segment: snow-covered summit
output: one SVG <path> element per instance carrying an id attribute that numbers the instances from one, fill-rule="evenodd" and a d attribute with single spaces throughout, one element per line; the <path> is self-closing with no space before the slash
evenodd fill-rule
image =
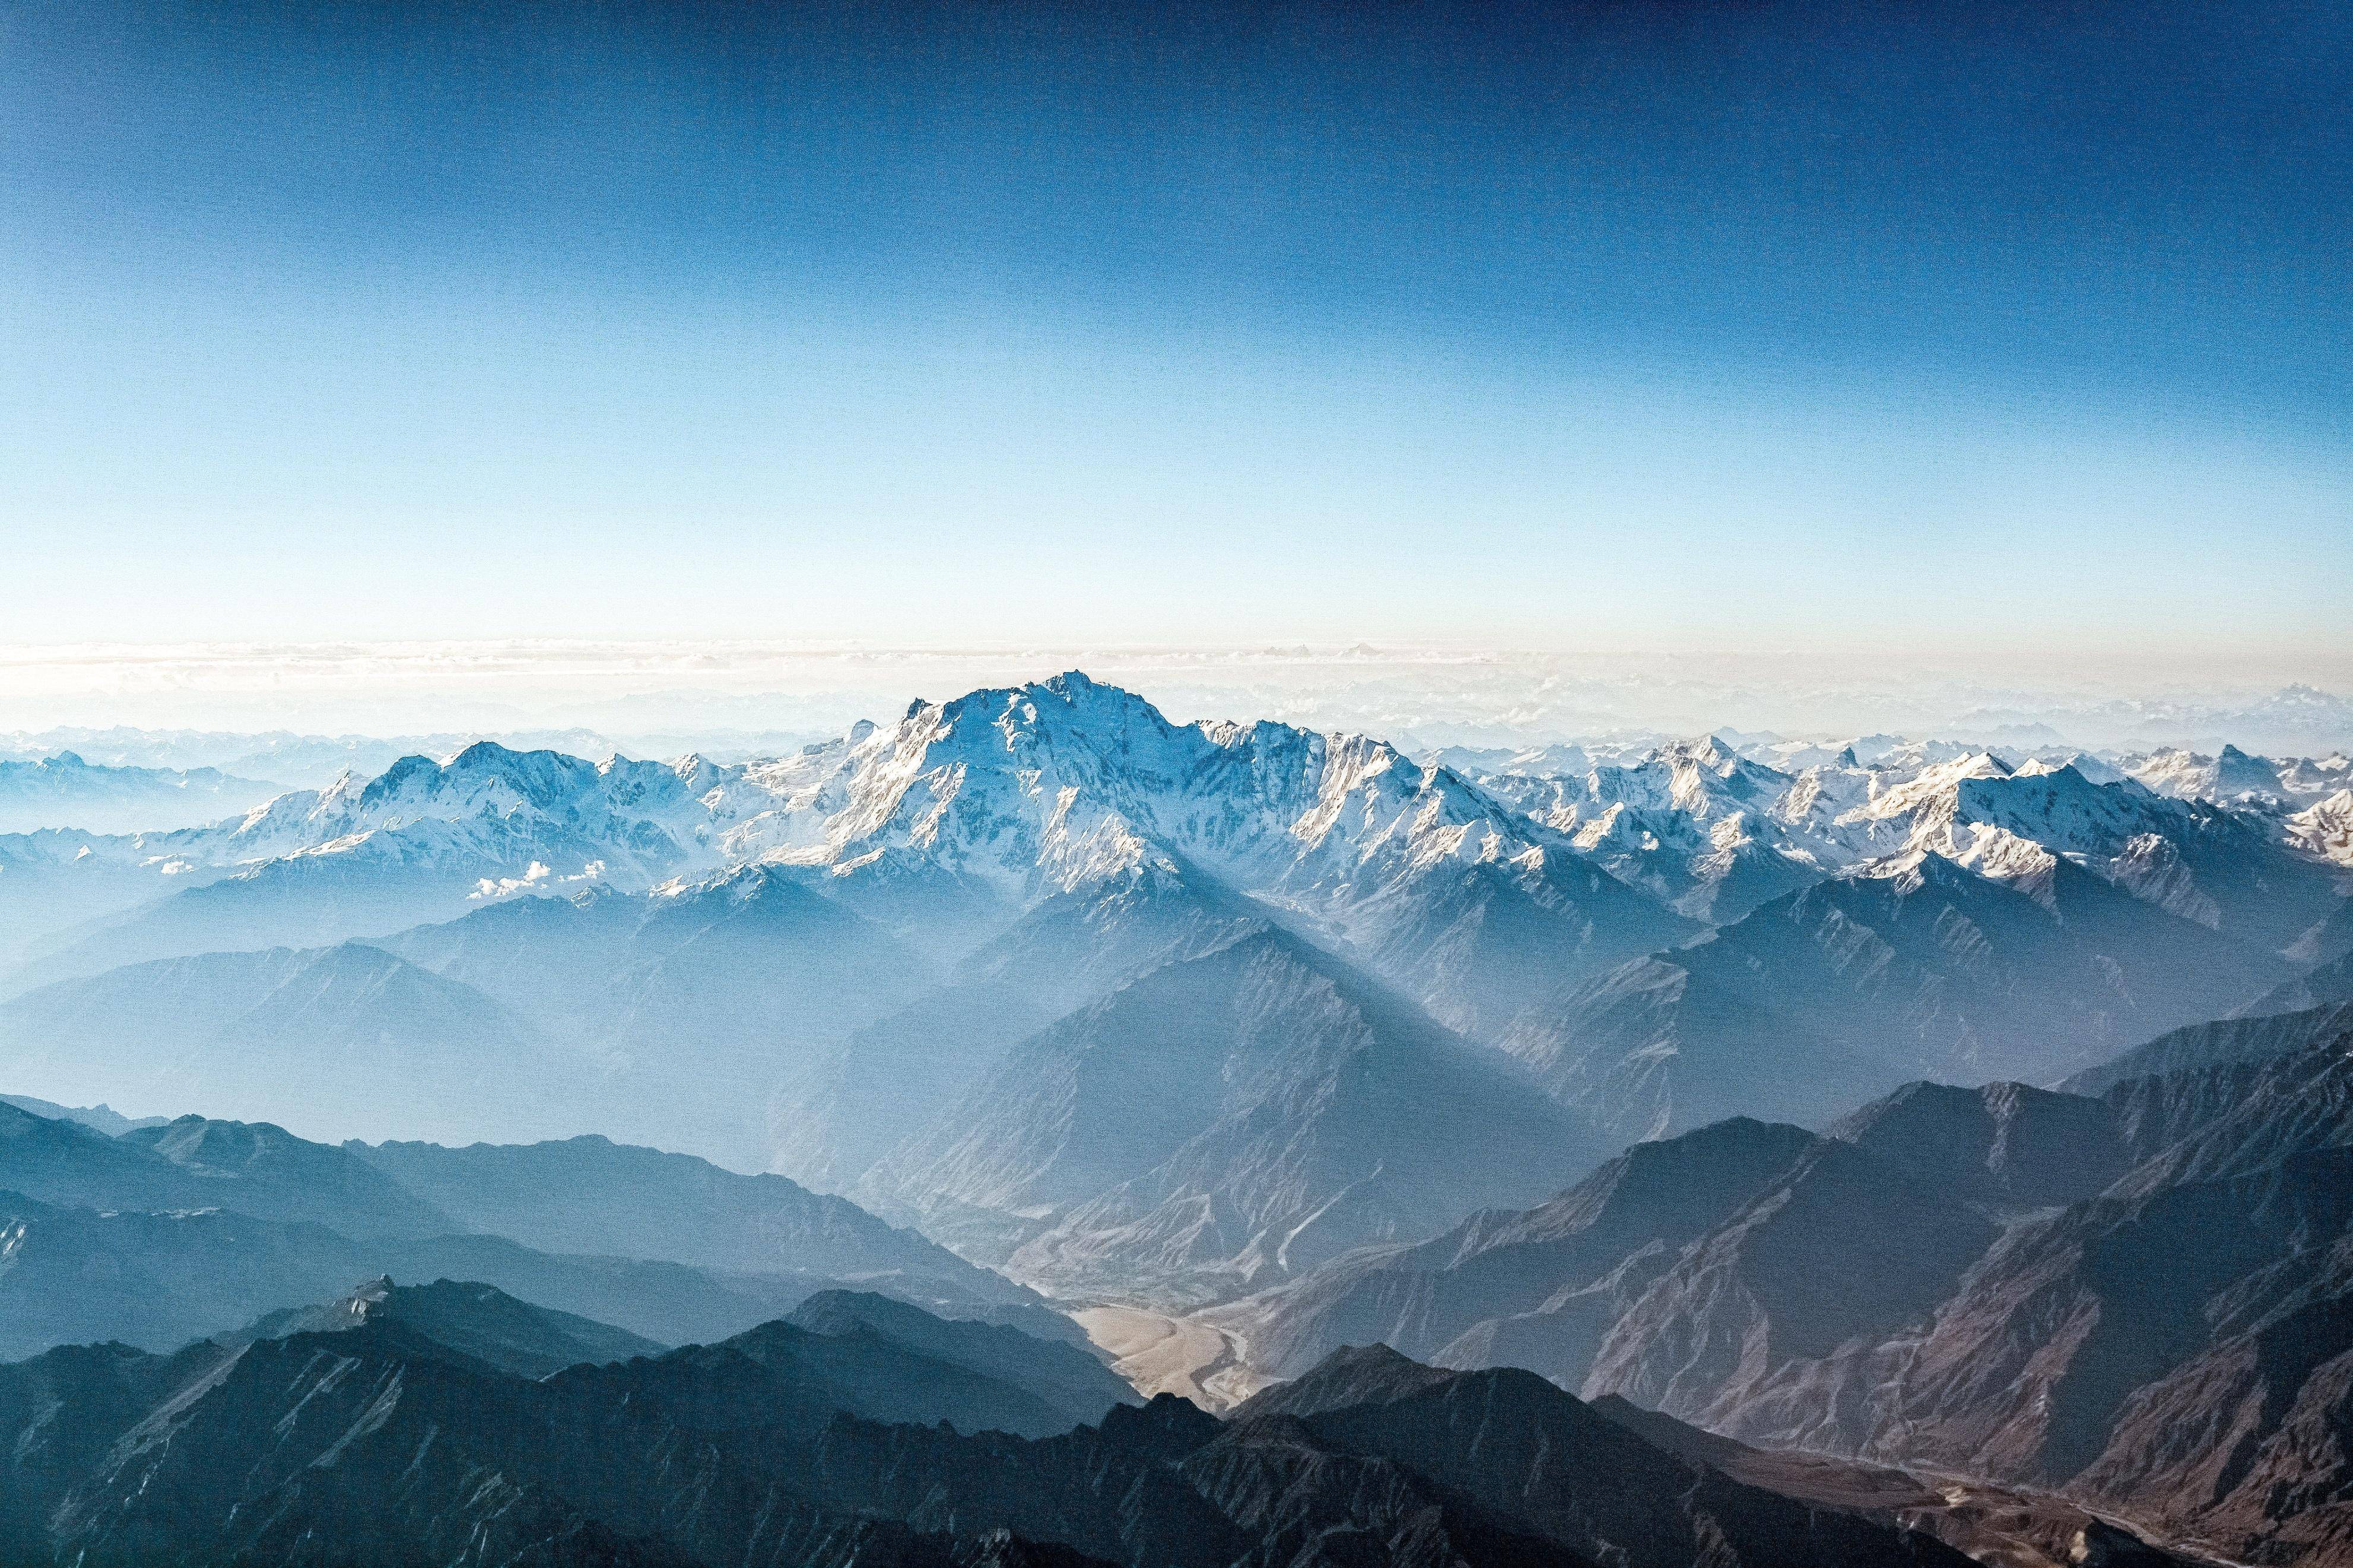
<path id="1" fill-rule="evenodd" d="M 1273 721 L 1172 723 L 1141 697 L 1072 671 L 1039 682 L 913 705 L 899 721 L 754 770 L 775 805 L 730 829 L 730 853 L 823 868 L 844 879 L 921 865 L 979 881 L 1008 898 L 1028 899 L 1086 885 L 1153 863 L 1196 862 L 1243 886 L 1273 887 L 1346 878 L 1369 860 L 1407 867 L 1510 859 L 1567 847 L 1449 769 L 1418 763 L 1388 742 L 1363 736 L 1319 734 Z"/>

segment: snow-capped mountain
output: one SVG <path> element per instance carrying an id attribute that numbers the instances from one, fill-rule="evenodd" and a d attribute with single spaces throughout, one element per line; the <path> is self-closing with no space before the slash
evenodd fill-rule
<path id="1" fill-rule="evenodd" d="M 1644 750 L 1557 747 L 1419 761 L 1373 737 L 1322 734 L 1271 721 L 1173 724 L 1141 699 L 1074 672 L 1030 686 L 978 691 L 770 762 L 602 762 L 477 742 L 443 760 L 407 756 L 371 780 L 347 773 L 322 790 L 293 792 L 211 827 L 79 839 L 71 879 L 106 896 L 61 900 L 99 912 L 152 904 L 73 963 L 79 969 L 192 950 L 174 926 L 219 924 L 228 946 L 376 936 L 495 899 L 602 884 L 637 890 L 755 860 L 806 869 L 827 894 L 951 960 L 981 945 L 1039 900 L 1139 869 L 1186 866 L 1354 943 L 1443 1016 L 1475 1030 L 1493 1012 L 1448 976 L 1463 960 L 1405 949 L 1433 935 L 1428 908 L 1451 900 L 1481 926 L 1444 928 L 1451 948 L 1476 947 L 1508 919 L 1544 933 L 1545 965 L 1586 974 L 1712 923 L 1870 858 L 1929 845 L 1965 857 L 1968 781 L 2061 776 L 2107 788 L 2091 761 L 2013 764 L 1992 752 L 1873 736 L 1788 773 L 1711 736 Z M 2074 844 L 2075 825 L 2021 822 L 2014 811 L 1991 825 L 2152 887 L 2167 882 L 2166 851 Z M 2200 778 L 2304 790 L 2329 779 L 2333 760 L 2283 765 L 2227 750 Z M 193 921 L 167 906 L 218 882 Z M 2172 840 L 2192 821 L 2178 815 L 2141 829 Z M 2294 854 L 2313 852 L 2276 819 L 2267 830 Z M 49 922 L 51 947 L 73 946 L 71 921 Z M 337 926 L 326 902 L 375 912 Z M 2197 795 L 2179 768 L 2175 794 Z"/>
<path id="2" fill-rule="evenodd" d="M 612 757 L 597 764 L 554 751 L 517 752 L 483 741 L 441 762 L 422 755 L 403 758 L 372 780 L 346 773 L 324 789 L 283 795 L 233 823 L 177 835 L 144 837 L 144 845 L 208 863 L 246 865 L 289 854 L 350 853 L 373 836 L 414 831 L 423 825 L 441 824 L 440 853 L 450 857 L 468 853 L 467 833 L 480 834 L 481 857 L 494 860 L 510 854 L 514 842 L 527 841 L 545 849 L 559 871 L 596 865 L 600 880 L 642 888 L 698 862 L 715 867 L 718 856 L 706 847 L 713 814 L 701 801 L 730 773 L 692 755 L 669 764 Z"/>
<path id="3" fill-rule="evenodd" d="M 1140 699 L 1073 672 L 1029 687 L 977 692 L 944 704 L 918 703 L 893 727 L 862 726 L 843 741 L 765 769 L 760 782 L 784 799 L 778 809 L 737 828 L 731 846 L 789 864 L 817 865 L 849 883 L 919 863 L 1018 902 L 1066 891 L 1141 866 L 1187 856 L 1239 882 L 1266 886 L 1308 884 L 1368 858 L 1391 857 L 1416 862 L 1509 858 L 1534 846 L 1512 834 L 1509 815 L 1441 770 L 1423 770 L 1384 743 L 1363 737 L 1324 737 L 1275 723 L 1173 725 Z"/>
<path id="4" fill-rule="evenodd" d="M 2060 856 L 2173 911 L 2284 948 L 2326 911 L 2331 897 L 2328 809 L 2318 794 L 2300 816 L 2288 805 L 2333 775 L 2334 759 L 2277 763 L 2227 748 L 2220 758 L 2174 753 L 2135 776 L 2086 753 L 2021 756 L 1941 744 L 1854 742 L 1824 757 L 1820 749 L 1781 744 L 1771 751 L 1805 765 L 1788 773 L 1709 739 L 1662 746 L 1633 760 L 1548 775 L 1516 762 L 1475 782 L 1569 838 L 1621 880 L 1666 899 L 1680 911 L 1723 926 L 1781 893 L 1893 857 L 1932 852 L 2016 887 L 2034 883 L 2050 856 Z"/>
<path id="5" fill-rule="evenodd" d="M 2253 799 L 2258 802 L 2283 798 L 2288 791 L 2279 768 L 2265 759 L 2252 755 L 2228 744 L 2212 757 L 2179 748 L 2164 749 L 2126 761 L 2126 773 L 2157 793 L 2177 798 L 2227 804 Z"/>
<path id="6" fill-rule="evenodd" d="M 2306 854 L 2353 870 L 2353 789 L 2343 789 L 2286 817 L 2284 826 L 2288 840 Z"/>
<path id="7" fill-rule="evenodd" d="M 976 948 L 1040 902 L 1150 869 L 1210 879 L 1346 943 L 1448 1022 L 1471 1028 L 1561 983 L 1683 935 L 1694 927 L 1583 855 L 1569 840 L 1444 767 L 1420 764 L 1387 742 L 1363 736 L 1327 736 L 1272 722 L 1172 724 L 1141 699 L 1072 672 L 1034 685 L 913 706 L 895 726 L 861 727 L 839 742 L 752 772 L 779 804 L 734 826 L 724 837 L 730 854 L 820 872 L 826 893 L 949 958 Z"/>
<path id="8" fill-rule="evenodd" d="M 1715 737 L 1675 742 L 1620 762 L 1596 763 L 1575 771 L 1540 772 L 1518 758 L 1508 771 L 1478 775 L 1481 785 L 1557 832 L 1621 880 L 1651 892 L 1688 916 L 1717 924 L 1822 875 L 1817 856 L 1771 814 L 1798 783 L 1788 775 L 1742 756 Z"/>
<path id="9" fill-rule="evenodd" d="M 518 752 L 480 742 L 445 760 L 406 757 L 372 780 L 347 773 L 322 790 L 287 792 L 240 816 L 205 827 L 119 836 L 80 835 L 69 859 L 52 847 L 21 892 L 69 902 L 81 891 L 95 924 L 51 923 L 45 949 L 16 985 L 159 958 L 217 950 L 317 945 L 343 939 L 380 937 L 515 894 L 559 892 L 589 885 L 645 889 L 659 881 L 722 870 L 721 815 L 742 773 L 691 756 L 669 764 L 613 758 L 598 764 L 554 752 Z M 23 841 L 0 840 L 0 863 Z"/>
<path id="10" fill-rule="evenodd" d="M 2071 766 L 2036 775 L 1973 774 L 1920 802 L 1909 815 L 1907 848 L 1942 853 L 1968 864 L 1973 857 L 2015 859 L 2014 842 L 2021 840 L 2089 868 L 2121 889 L 2176 914 L 2271 950 L 2284 949 L 2327 913 L 2337 895 L 2327 867 L 2278 846 L 2258 820 L 2199 801 L 2160 797 L 2133 781 L 2096 785 Z"/>

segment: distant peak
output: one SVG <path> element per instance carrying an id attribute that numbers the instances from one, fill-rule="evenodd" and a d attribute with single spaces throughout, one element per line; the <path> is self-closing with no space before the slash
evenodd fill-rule
<path id="1" fill-rule="evenodd" d="M 1393 1403 L 1451 1381 L 1458 1373 L 1418 1363 L 1383 1343 L 1337 1348 L 1296 1380 L 1271 1386 L 1244 1402 L 1234 1413 L 1237 1418 L 1280 1416 L 1305 1417 L 1354 1406 Z"/>

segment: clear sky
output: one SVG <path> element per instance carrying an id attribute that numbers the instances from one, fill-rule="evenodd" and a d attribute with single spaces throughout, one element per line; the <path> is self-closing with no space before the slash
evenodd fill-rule
<path id="1" fill-rule="evenodd" d="M 0 642 L 611 637 L 1208 643 L 1316 639 L 1626 650 L 1805 642 L 1870 655 L 2143 658 L 2298 678 L 2345 645 L 2353 584 L 2353 9 L 2332 4 L 1338 5 L 129 5 L 0 0 L 0 516 L 12 585 Z"/>

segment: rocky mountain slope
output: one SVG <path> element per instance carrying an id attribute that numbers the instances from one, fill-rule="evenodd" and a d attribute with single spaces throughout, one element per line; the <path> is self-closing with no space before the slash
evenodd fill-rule
<path id="1" fill-rule="evenodd" d="M 1404 1001 L 1293 936 L 1268 930 L 1160 969 L 1013 1048 L 961 1104 L 868 1173 L 857 1190 L 893 1212 L 908 1211 L 978 1255 L 1003 1258 L 1013 1274 L 1062 1289 L 1198 1290 L 1205 1277 L 1240 1284 L 1299 1270 L 1363 1242 L 1421 1235 L 1482 1204 L 1534 1195 L 1597 1156 L 1574 1122 L 1508 1065 L 1485 1057 Z"/>
<path id="2" fill-rule="evenodd" d="M 1801 1129 L 1736 1118 L 1672 1140 L 1638 1143 L 1558 1196 L 1530 1210 L 1486 1212 L 1427 1241 L 1347 1253 L 1283 1285 L 1204 1315 L 1243 1337 L 1255 1364 L 1276 1375 L 1297 1375 L 1344 1344 L 1380 1344 L 1438 1364 L 1524 1366 L 1568 1384 L 1579 1383 L 1599 1338 L 1635 1288 L 1657 1274 L 1682 1247 L 1717 1224 L 1792 1164 L 1817 1139 Z"/>

